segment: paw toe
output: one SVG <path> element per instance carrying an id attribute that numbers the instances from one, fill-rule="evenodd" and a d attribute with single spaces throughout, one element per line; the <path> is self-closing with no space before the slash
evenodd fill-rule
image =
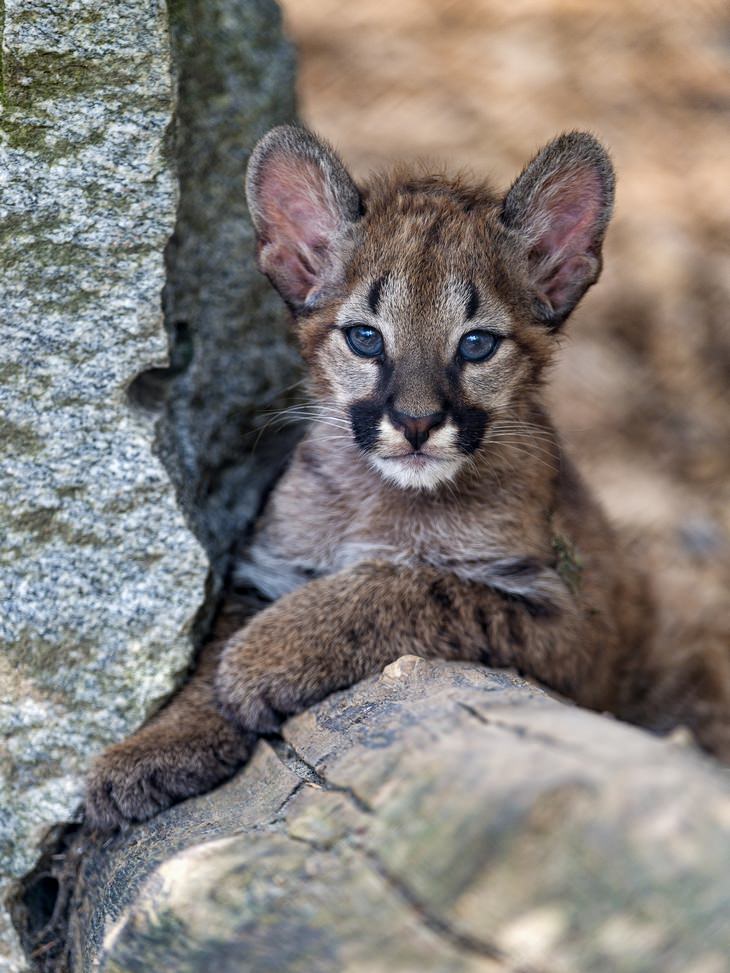
<path id="1" fill-rule="evenodd" d="M 86 820 L 94 827 L 101 830 L 115 830 L 129 823 L 147 820 L 177 802 L 210 789 L 229 777 L 246 758 L 250 750 L 250 740 L 229 733 L 214 741 L 195 738 L 183 738 L 161 744 L 153 738 L 143 743 L 126 743 L 110 749 L 98 759 L 89 776 L 86 797 Z"/>
<path id="2" fill-rule="evenodd" d="M 127 824 L 148 819 L 173 802 L 154 784 L 150 769 L 140 765 L 139 759 L 110 751 L 99 759 L 90 774 L 87 783 L 85 808 L 87 823 L 100 830 L 116 830 Z"/>
<path id="3" fill-rule="evenodd" d="M 124 819 L 112 797 L 113 784 L 94 772 L 88 779 L 86 788 L 85 805 L 85 821 L 94 829 L 104 831 L 116 830 L 124 823 Z"/>

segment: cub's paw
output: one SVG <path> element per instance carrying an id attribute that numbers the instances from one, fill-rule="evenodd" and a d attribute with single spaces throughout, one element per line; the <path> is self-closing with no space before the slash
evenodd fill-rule
<path id="1" fill-rule="evenodd" d="M 257 666 L 239 662 L 235 667 L 221 667 L 216 683 L 216 690 L 220 708 L 224 715 L 244 731 L 260 734 L 276 732 L 284 719 L 306 707 L 308 701 L 300 695 L 293 683 L 289 682 L 284 675 L 263 671 Z"/>
<path id="2" fill-rule="evenodd" d="M 175 803 L 194 795 L 204 793 L 231 776 L 249 755 L 253 741 L 231 728 L 213 738 L 166 732 L 156 732 L 153 726 L 127 740 L 110 747 L 93 764 L 87 780 L 85 821 L 98 830 L 115 830 L 127 824 L 148 819 Z"/>
<path id="3" fill-rule="evenodd" d="M 233 637 L 224 651 L 216 676 L 216 694 L 220 708 L 226 718 L 245 731 L 260 734 L 276 732 L 285 718 L 299 712 L 325 696 L 329 690 L 325 676 L 319 673 L 313 659 L 304 664 L 293 650 L 288 658 L 271 652 L 261 651 L 257 644 L 239 636 Z"/>

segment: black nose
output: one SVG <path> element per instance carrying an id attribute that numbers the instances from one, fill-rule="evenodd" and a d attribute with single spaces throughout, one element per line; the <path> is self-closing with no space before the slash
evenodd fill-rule
<path id="1" fill-rule="evenodd" d="M 424 416 L 411 416 L 391 409 L 390 417 L 396 427 L 400 428 L 403 432 L 405 437 L 414 450 L 418 450 L 427 440 L 431 430 L 442 425 L 445 419 L 445 412 L 439 412 Z"/>

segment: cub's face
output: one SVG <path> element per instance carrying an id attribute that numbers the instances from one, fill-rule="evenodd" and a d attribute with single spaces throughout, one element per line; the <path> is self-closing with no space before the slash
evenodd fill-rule
<path id="1" fill-rule="evenodd" d="M 503 198 L 457 181 L 402 173 L 376 179 L 360 191 L 332 151 L 304 129 L 286 127 L 274 130 L 256 147 L 248 170 L 248 200 L 258 237 L 259 263 L 292 309 L 323 419 L 358 447 L 370 465 L 389 481 L 409 490 L 433 490 L 457 477 L 465 466 L 516 434 L 528 419 L 542 370 L 552 354 L 555 332 L 600 271 L 600 249 L 612 202 L 612 171 L 607 157 L 593 137 L 577 134 L 561 137 L 541 152 Z"/>
<path id="2" fill-rule="evenodd" d="M 427 259 L 409 268 L 407 260 L 391 260 L 389 269 L 381 274 L 382 264 L 358 279 L 343 301 L 333 308 L 331 327 L 302 323 L 314 353 L 309 356 L 320 398 L 349 419 L 353 439 L 371 465 L 388 480 L 404 488 L 431 489 L 452 478 L 481 450 L 488 448 L 490 435 L 512 420 L 542 352 L 538 341 L 534 350 L 515 336 L 518 326 L 509 306 L 495 291 L 484 274 L 477 284 L 467 269 L 447 268 L 435 257 L 430 263 Z"/>

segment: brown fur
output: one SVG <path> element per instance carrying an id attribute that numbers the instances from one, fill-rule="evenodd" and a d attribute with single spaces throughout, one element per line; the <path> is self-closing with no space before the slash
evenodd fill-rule
<path id="1" fill-rule="evenodd" d="M 228 778 L 247 757 L 253 742 L 252 737 L 239 731 L 217 711 L 213 704 L 213 681 L 221 651 L 221 643 L 210 643 L 200 656 L 195 674 L 166 708 L 133 736 L 107 749 L 91 770 L 86 797 L 87 817 L 93 825 L 102 829 L 111 829 L 123 821 L 141 821 L 153 816 L 166 807 L 193 794 L 205 792 Z"/>
<path id="2" fill-rule="evenodd" d="M 542 377 L 555 351 L 554 333 L 601 270 L 601 245 L 611 210 L 614 177 L 608 157 L 594 138 L 578 133 L 560 137 L 538 154 L 504 199 L 483 186 L 400 169 L 357 190 L 331 149 L 300 128 L 276 129 L 259 144 L 249 168 L 249 200 L 259 239 L 259 262 L 294 312 L 301 348 L 311 376 L 311 427 L 274 492 L 238 569 L 238 577 L 273 601 L 218 648 L 209 648 L 189 684 L 149 726 L 102 756 L 91 775 L 86 812 L 100 826 L 147 817 L 171 802 L 213 786 L 246 757 L 252 733 L 272 731 L 284 717 L 372 673 L 406 652 L 513 667 L 582 704 L 666 729 L 680 719 L 692 726 L 705 745 L 730 759 L 728 724 L 730 679 L 722 682 L 710 657 L 667 679 L 661 673 L 674 667 L 652 640 L 654 611 L 640 563 L 628 555 L 563 451 L 542 403 Z M 360 323 L 382 331 L 386 351 L 379 357 L 361 357 L 348 345 L 347 328 Z M 490 360 L 463 361 L 460 337 L 476 329 L 502 338 Z M 406 441 L 408 421 L 432 423 L 425 445 L 412 448 Z M 693 678 L 692 706 L 681 699 L 688 675 Z"/>

